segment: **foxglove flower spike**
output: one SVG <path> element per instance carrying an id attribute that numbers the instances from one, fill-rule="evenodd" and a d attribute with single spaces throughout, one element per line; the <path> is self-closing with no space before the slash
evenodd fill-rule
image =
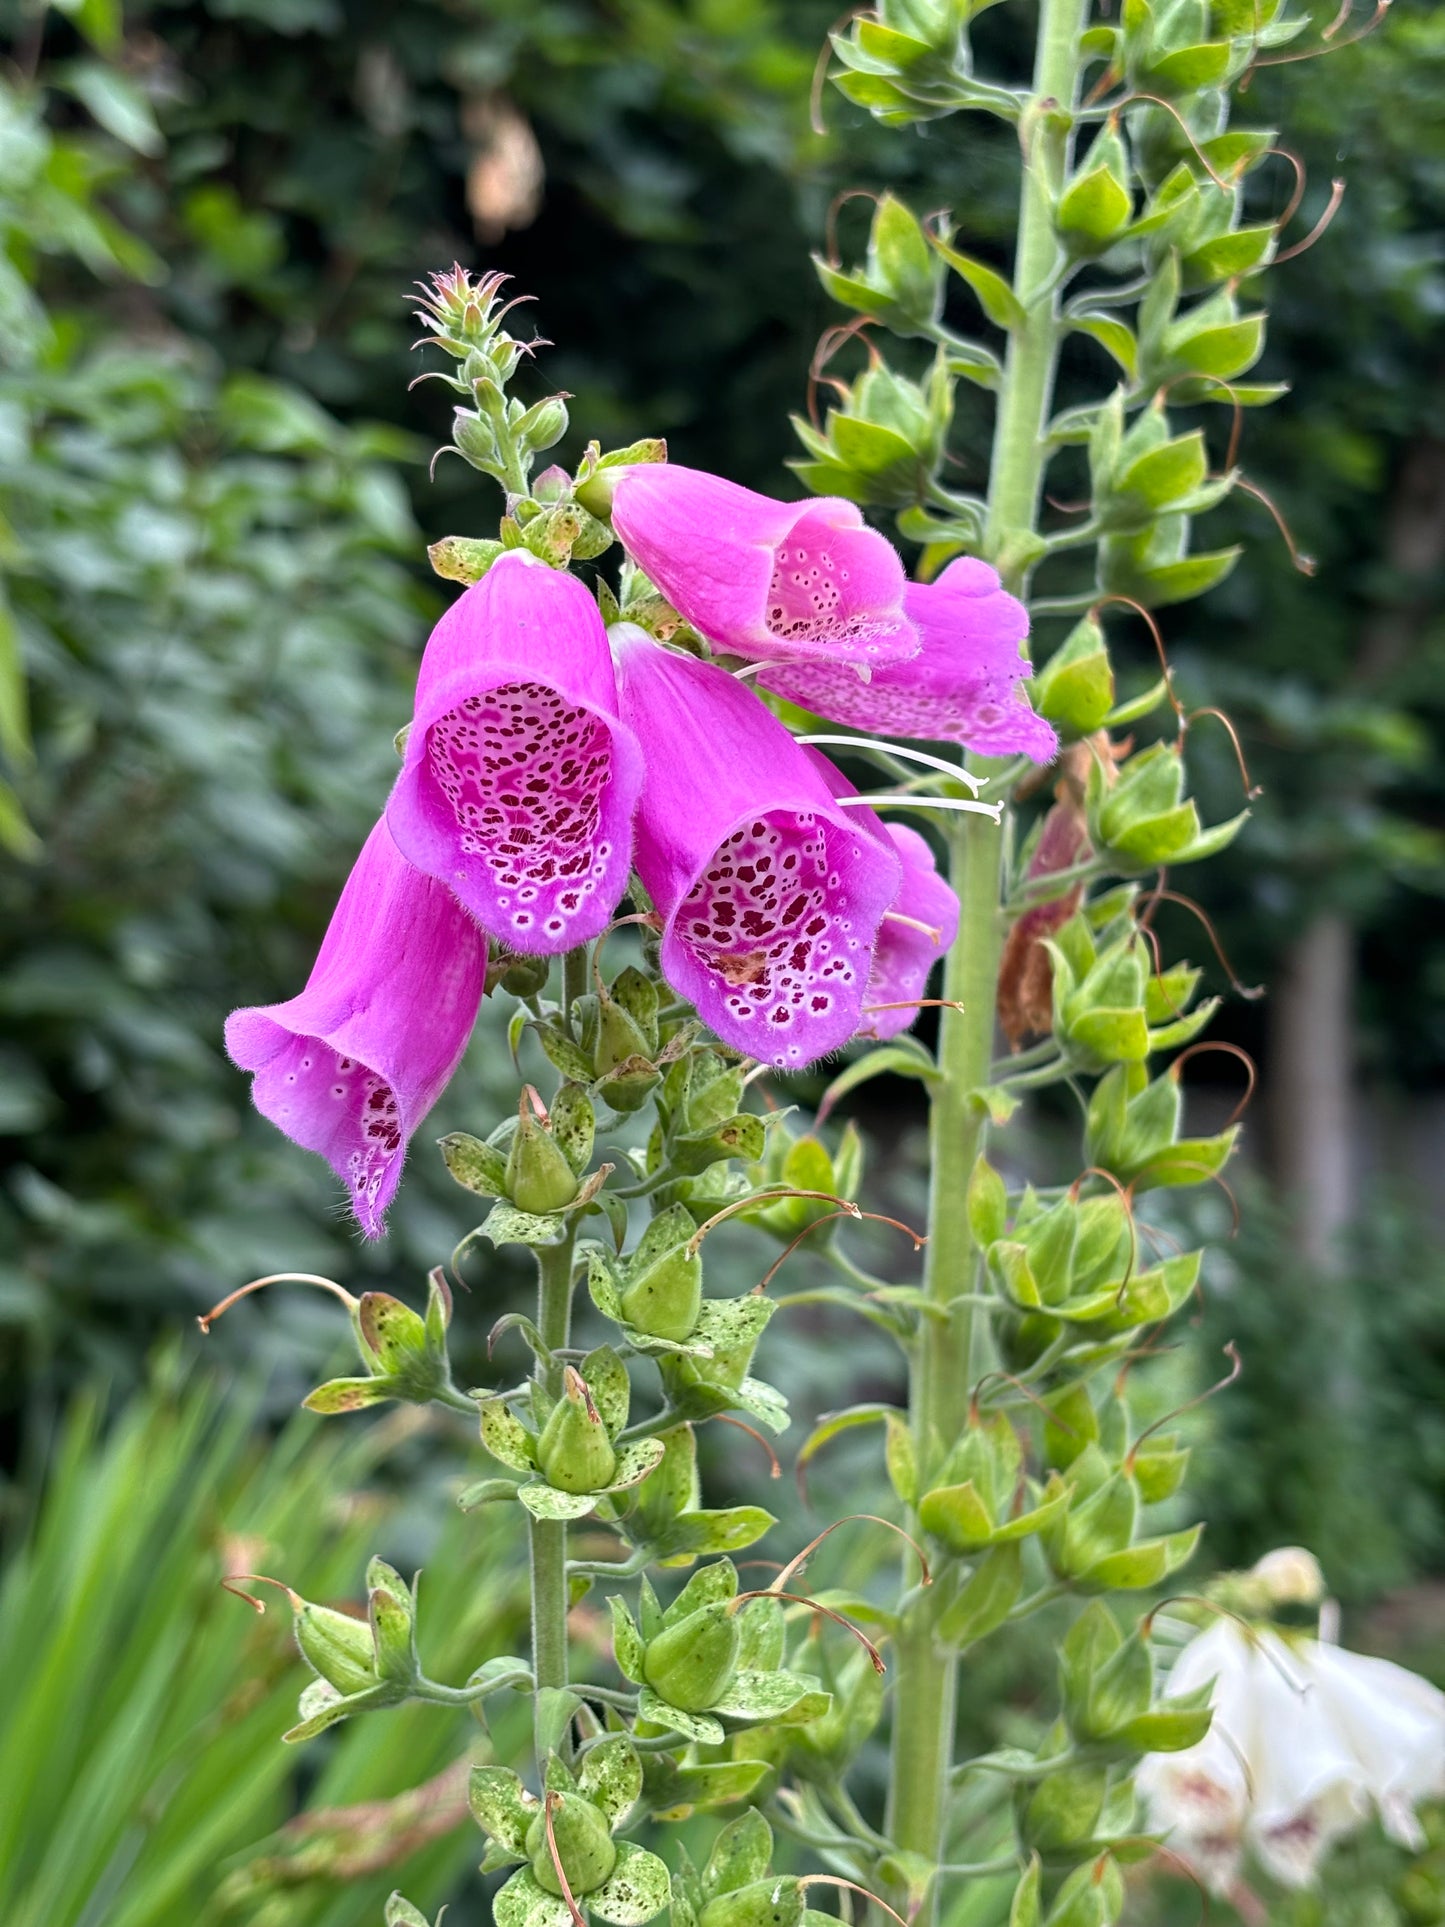
<path id="1" fill-rule="evenodd" d="M 253 1099 L 259 1111 L 295 1142 L 325 1157 L 349 1191 L 355 1215 L 367 1237 L 380 1236 L 384 1215 L 397 1189 L 408 1140 L 441 1093 L 464 1052 L 479 1009 L 486 969 L 486 940 L 445 888 L 404 861 L 382 820 L 374 827 L 346 883 L 304 991 L 285 1003 L 233 1011 L 225 1030 L 227 1050 L 237 1066 L 254 1074 Z"/>

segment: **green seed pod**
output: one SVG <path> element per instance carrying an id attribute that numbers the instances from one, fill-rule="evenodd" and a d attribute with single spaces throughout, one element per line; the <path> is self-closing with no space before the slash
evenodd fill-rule
<path id="1" fill-rule="evenodd" d="M 616 1453 L 584 1380 L 570 1366 L 565 1373 L 564 1395 L 554 1407 L 539 1438 L 536 1450 L 538 1466 L 548 1483 L 561 1490 L 578 1494 L 598 1491 L 607 1486 L 616 1471 Z"/>
<path id="2" fill-rule="evenodd" d="M 567 1883 L 574 1896 L 582 1896 L 602 1886 L 610 1877 L 618 1854 L 603 1815 L 583 1796 L 574 1792 L 548 1793 L 552 1822 L 552 1833 Z M 546 1807 L 530 1823 L 525 1839 L 525 1847 L 534 1877 L 546 1893 L 560 1897 L 562 1888 L 547 1836 Z"/>
<path id="3" fill-rule="evenodd" d="M 731 1683 L 737 1671 L 740 1637 L 736 1615 L 727 1602 L 715 1602 L 701 1607 L 655 1637 L 647 1646 L 643 1666 L 645 1681 L 670 1704 L 684 1711 L 702 1711 L 714 1705 Z"/>
<path id="4" fill-rule="evenodd" d="M 699 1252 L 689 1254 L 684 1244 L 659 1258 L 628 1284 L 621 1296 L 621 1308 L 629 1324 L 647 1335 L 679 1342 L 689 1337 L 697 1325 L 702 1299 L 702 1259 Z"/>
<path id="5" fill-rule="evenodd" d="M 640 1057 L 646 1060 L 655 1054 L 655 1046 L 651 1048 L 645 1033 L 628 1010 L 605 991 L 599 1001 L 597 1038 L 593 1059 L 596 1076 L 604 1076 L 631 1058 Z"/>
<path id="6" fill-rule="evenodd" d="M 795 1876 L 769 1876 L 728 1893 L 718 1895 L 703 1908 L 698 1927 L 797 1927 L 805 1910 L 804 1889 Z"/>
<path id="7" fill-rule="evenodd" d="M 578 1180 L 557 1142 L 537 1120 L 524 1095 L 506 1167 L 506 1180 L 509 1199 L 519 1210 L 532 1214 L 546 1214 L 562 1209 L 576 1197 Z"/>
<path id="8" fill-rule="evenodd" d="M 301 1654 L 321 1678 L 345 1695 L 364 1690 L 377 1683 L 374 1641 L 369 1623 L 334 1609 L 294 1599 L 295 1634 Z"/>

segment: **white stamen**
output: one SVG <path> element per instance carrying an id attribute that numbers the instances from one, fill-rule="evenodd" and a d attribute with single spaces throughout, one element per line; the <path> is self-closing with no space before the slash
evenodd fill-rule
<path id="1" fill-rule="evenodd" d="M 930 926 L 918 919 L 891 910 L 884 913 L 883 921 L 890 921 L 916 930 L 926 935 L 935 945 L 940 941 L 941 933 L 937 927 Z"/>
<path id="2" fill-rule="evenodd" d="M 985 815 L 997 822 L 1001 820 L 1002 803 L 990 804 L 963 799 L 934 798 L 905 794 L 876 794 L 847 796 L 833 799 L 838 807 L 866 806 L 872 808 L 891 806 L 928 810 L 952 811 Z"/>
<path id="3" fill-rule="evenodd" d="M 976 795 L 983 782 L 960 765 L 925 752 L 903 747 L 887 741 L 850 735 L 818 734 L 801 736 L 795 739 L 803 745 L 854 747 L 865 750 L 873 749 L 932 768 L 970 787 Z"/>

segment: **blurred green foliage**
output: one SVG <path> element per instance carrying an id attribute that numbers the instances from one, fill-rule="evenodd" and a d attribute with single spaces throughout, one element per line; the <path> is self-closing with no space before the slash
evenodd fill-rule
<path id="1" fill-rule="evenodd" d="M 350 1729 L 304 1754 L 279 1744 L 308 1675 L 293 1646 L 284 1599 L 255 1584 L 246 1589 L 273 1606 L 259 1619 L 220 1580 L 260 1567 L 328 1602 L 355 1601 L 367 1555 L 385 1543 L 409 1566 L 427 1561 L 428 1618 L 442 1645 L 426 1659 L 438 1677 L 459 1680 L 486 1655 L 515 1643 L 526 1609 L 520 1569 L 437 1491 L 431 1508 L 365 1493 L 387 1453 L 405 1447 L 408 1423 L 328 1428 L 301 1414 L 271 1441 L 257 1432 L 258 1399 L 208 1373 L 186 1379 L 167 1363 L 106 1433 L 102 1398 L 87 1392 L 72 1402 L 48 1456 L 32 1516 L 11 1532 L 0 1577 L 0 1859 L 9 1927 L 185 1927 L 201 1919 L 275 1927 L 349 1927 L 376 1920 L 402 1866 L 409 1889 L 437 1902 L 476 1853 L 457 1784 L 449 1784 L 430 1830 L 404 1809 L 336 1814 L 361 1802 L 384 1803 L 488 1745 L 468 1715 L 416 1705 L 387 1714 L 385 1728 Z M 304 1777 L 312 1811 L 307 1829 L 282 1831 Z"/>

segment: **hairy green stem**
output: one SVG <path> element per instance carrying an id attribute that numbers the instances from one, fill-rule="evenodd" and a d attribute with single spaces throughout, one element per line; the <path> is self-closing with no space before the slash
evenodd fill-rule
<path id="1" fill-rule="evenodd" d="M 565 1522 L 533 1518 L 529 1519 L 530 1547 L 532 1662 L 537 1691 L 568 1685 L 568 1629 L 567 1528 Z M 567 1346 L 570 1330 L 575 1235 L 570 1231 L 561 1244 L 538 1250 L 539 1288 L 537 1322 L 542 1341 L 553 1355 Z M 548 1367 L 538 1366 L 539 1380 L 551 1397 L 561 1396 L 563 1365 L 556 1357 Z"/>
<path id="2" fill-rule="evenodd" d="M 947 962 L 944 995 L 940 1032 L 940 1083 L 934 1088 L 930 1121 L 930 1207 L 925 1289 L 936 1305 L 951 1307 L 946 1324 L 930 1323 L 916 1346 L 910 1392 L 912 1426 L 923 1483 L 964 1423 L 984 1332 L 973 1305 L 953 1301 L 973 1294 L 977 1261 L 966 1210 L 968 1178 L 985 1139 L 986 1113 L 973 1094 L 989 1081 L 1004 918 L 1000 902 L 1001 832 L 987 819 L 964 817 L 948 826 L 950 873 L 961 902 L 960 930 Z M 1011 337 L 996 419 L 986 543 L 1008 588 L 1019 594 L 1025 587 L 1043 480 L 1058 344 L 1058 253 L 1050 207 L 1070 162 L 1070 127 L 1043 104 L 1076 105 L 1086 0 L 1041 0 L 1034 84 L 1035 126 L 1027 137 L 1014 287 L 1027 313 Z M 887 1831 L 898 1847 L 946 1863 L 946 1828 L 957 1697 L 957 1659 L 935 1640 L 932 1594 L 920 1591 L 902 1617 L 898 1637 Z M 916 1917 L 917 1927 L 931 1927 L 939 1902 L 938 1881 Z"/>

